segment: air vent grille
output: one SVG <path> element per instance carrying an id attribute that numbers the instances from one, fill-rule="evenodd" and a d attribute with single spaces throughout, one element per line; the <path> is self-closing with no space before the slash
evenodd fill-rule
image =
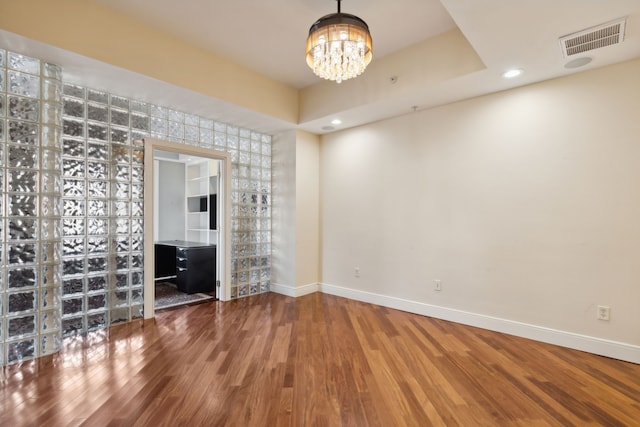
<path id="1" fill-rule="evenodd" d="M 567 57 L 612 45 L 618 44 L 623 41 L 626 23 L 626 18 L 616 21 L 607 23 L 562 37 L 560 41 L 564 56 Z"/>

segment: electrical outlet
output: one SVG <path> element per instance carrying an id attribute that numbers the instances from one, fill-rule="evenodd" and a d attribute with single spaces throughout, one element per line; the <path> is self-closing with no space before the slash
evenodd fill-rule
<path id="1" fill-rule="evenodd" d="M 437 291 L 441 291 L 442 289 L 442 285 L 441 280 L 434 280 L 434 290 Z"/>
<path id="2" fill-rule="evenodd" d="M 359 267 L 355 267 L 354 270 L 354 276 L 357 278 L 361 277 L 360 276 L 360 269 Z"/>
<path id="3" fill-rule="evenodd" d="M 610 307 L 606 306 L 597 306 L 597 318 L 598 320 L 609 321 L 610 319 Z"/>

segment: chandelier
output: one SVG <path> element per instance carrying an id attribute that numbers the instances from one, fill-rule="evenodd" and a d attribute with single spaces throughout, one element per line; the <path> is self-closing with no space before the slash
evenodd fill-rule
<path id="1" fill-rule="evenodd" d="M 367 24 L 357 16 L 341 13 L 341 0 L 337 0 L 338 5 L 337 12 L 320 18 L 311 26 L 306 44 L 306 62 L 316 75 L 322 78 L 339 82 L 356 77 L 363 72 L 372 59 L 372 40 Z"/>

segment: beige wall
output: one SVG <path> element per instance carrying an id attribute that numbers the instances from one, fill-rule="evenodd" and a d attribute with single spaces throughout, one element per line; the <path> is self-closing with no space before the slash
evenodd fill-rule
<path id="1" fill-rule="evenodd" d="M 324 136 L 321 147 L 322 282 L 325 289 L 340 289 L 344 295 L 388 297 L 428 307 L 435 313 L 472 313 L 492 322 L 496 318 L 536 326 L 539 331 L 562 331 L 561 341 L 572 334 L 629 344 L 637 357 L 640 344 L 640 125 L 640 60 L 620 64 L 454 104 Z M 596 320 L 597 305 L 611 306 L 610 322 Z M 442 280 L 443 291 L 434 292 L 434 279 Z M 354 276 L 354 267 L 360 267 L 360 278 Z"/>
<path id="2" fill-rule="evenodd" d="M 319 188 L 319 136 L 302 131 L 290 131 L 274 137 L 272 141 L 272 188 L 273 200 L 272 223 L 272 290 L 291 296 L 297 296 L 316 291 L 320 276 Z"/>
<path id="3" fill-rule="evenodd" d="M 3 1 L 0 13 L 0 28 L 47 44 L 166 82 L 292 123 L 298 123 L 298 90 L 274 81 L 211 53 L 187 44 L 160 31 L 140 23 L 91 1 L 83 0 L 31 0 Z"/>
<path id="4" fill-rule="evenodd" d="M 320 138 L 316 135 L 297 130 L 296 135 L 296 257 L 296 286 L 317 285 L 320 277 L 319 258 L 320 254 L 319 225 L 319 162 Z"/>

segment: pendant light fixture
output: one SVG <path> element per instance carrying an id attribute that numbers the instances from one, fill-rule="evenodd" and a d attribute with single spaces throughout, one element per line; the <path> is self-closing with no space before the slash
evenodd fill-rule
<path id="1" fill-rule="evenodd" d="M 339 82 L 356 77 L 363 72 L 372 59 L 372 39 L 367 24 L 357 16 L 341 13 L 341 0 L 337 0 L 338 5 L 337 12 L 321 17 L 311 26 L 306 44 L 306 62 L 316 75 L 322 78 Z"/>

